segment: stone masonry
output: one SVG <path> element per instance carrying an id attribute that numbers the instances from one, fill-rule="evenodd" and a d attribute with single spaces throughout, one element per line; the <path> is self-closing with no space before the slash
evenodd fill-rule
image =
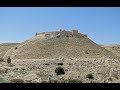
<path id="1" fill-rule="evenodd" d="M 63 36 L 68 37 L 87 37 L 87 35 L 82 34 L 77 31 L 79 30 L 73 30 L 69 31 L 63 30 L 59 30 L 61 31 L 48 32 L 36 33 L 36 36 L 43 36 L 48 38 L 53 37 L 59 37 Z"/>

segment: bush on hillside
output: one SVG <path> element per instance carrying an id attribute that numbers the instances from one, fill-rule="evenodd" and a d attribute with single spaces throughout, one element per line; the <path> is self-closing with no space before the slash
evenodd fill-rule
<path id="1" fill-rule="evenodd" d="M 89 54 L 89 52 L 87 51 L 85 51 L 85 54 Z"/>
<path id="2" fill-rule="evenodd" d="M 8 64 L 11 63 L 11 59 L 9 55 L 7 61 Z"/>
<path id="3" fill-rule="evenodd" d="M 57 67 L 55 70 L 56 75 L 60 75 L 65 74 L 65 72 L 63 68 L 61 67 Z"/>
<path id="4" fill-rule="evenodd" d="M 15 47 L 15 50 L 19 48 Z"/>
<path id="5" fill-rule="evenodd" d="M 47 65 L 51 65 L 48 63 L 44 64 Z"/>
<path id="6" fill-rule="evenodd" d="M 5 60 L 2 58 L 0 58 L 0 62 L 3 62 Z"/>
<path id="7" fill-rule="evenodd" d="M 7 81 L 0 77 L 0 83 L 9 83 L 9 81 Z"/>
<path id="8" fill-rule="evenodd" d="M 87 74 L 86 77 L 86 78 L 90 79 L 94 79 L 93 74 L 89 73 L 91 74 Z"/>
<path id="9" fill-rule="evenodd" d="M 25 82 L 21 79 L 13 79 L 9 81 L 11 81 L 11 83 L 23 83 Z"/>
<path id="10" fill-rule="evenodd" d="M 61 63 L 58 63 L 58 65 L 63 65 L 62 61 Z"/>

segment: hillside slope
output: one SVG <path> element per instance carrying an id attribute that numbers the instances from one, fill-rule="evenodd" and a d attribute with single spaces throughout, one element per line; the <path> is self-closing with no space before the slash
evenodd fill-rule
<path id="1" fill-rule="evenodd" d="M 118 44 L 114 44 L 110 45 L 100 45 L 103 47 L 109 51 L 110 51 L 120 57 L 120 45 Z"/>
<path id="2" fill-rule="evenodd" d="M 19 45 L 17 48 L 18 49 L 13 48 L 9 50 L 8 51 L 5 55 L 4 58 L 8 57 L 6 56 L 11 56 L 12 59 L 44 59 L 65 58 L 98 58 L 103 57 L 112 58 L 116 58 L 118 57 L 111 52 L 107 50 L 99 45 L 95 43 L 87 37 L 82 36 L 80 37 L 75 37 L 77 36 L 70 37 L 65 34 L 66 35 L 61 35 L 60 37 L 54 36 L 56 37 L 46 37 L 43 35 L 39 35 L 35 36 L 28 40 L 27 40 Z M 67 34 L 67 31 L 66 32 Z"/>
<path id="3" fill-rule="evenodd" d="M 20 43 L 4 43 L 0 44 L 0 58 L 2 58 L 7 51 L 11 48 L 19 44 Z"/>

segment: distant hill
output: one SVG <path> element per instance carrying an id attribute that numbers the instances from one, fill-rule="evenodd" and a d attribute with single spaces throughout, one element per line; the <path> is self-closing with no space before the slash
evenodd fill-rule
<path id="1" fill-rule="evenodd" d="M 108 50 L 112 52 L 118 56 L 120 57 L 120 44 L 112 44 L 108 45 L 100 45 L 103 47 Z"/>

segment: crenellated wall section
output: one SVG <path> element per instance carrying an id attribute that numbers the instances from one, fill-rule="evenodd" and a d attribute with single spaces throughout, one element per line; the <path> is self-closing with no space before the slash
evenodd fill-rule
<path id="1" fill-rule="evenodd" d="M 69 31 L 63 30 L 59 30 L 61 31 L 48 32 L 36 33 L 36 36 L 40 36 L 48 38 L 54 37 L 58 37 L 58 38 L 62 36 L 69 37 L 87 37 L 87 35 L 82 34 L 77 31 L 79 30 L 73 30 Z"/>

